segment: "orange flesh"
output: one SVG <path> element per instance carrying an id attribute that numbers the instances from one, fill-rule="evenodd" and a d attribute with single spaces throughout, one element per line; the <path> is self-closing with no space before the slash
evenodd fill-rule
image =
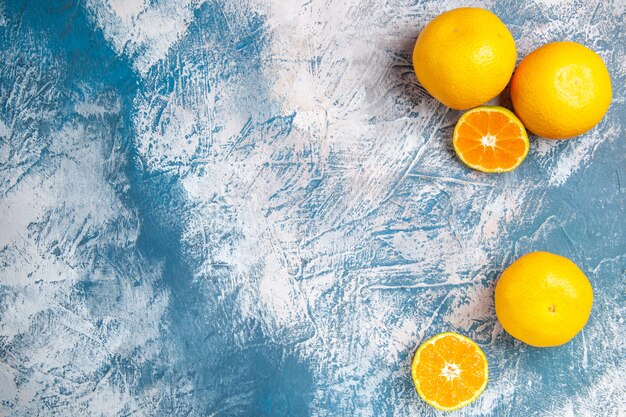
<path id="1" fill-rule="evenodd" d="M 425 397 L 443 407 L 452 408 L 475 397 L 477 392 L 481 391 L 487 377 L 486 372 L 486 360 L 475 346 L 452 336 L 446 336 L 425 347 L 421 352 L 415 374 L 420 389 Z M 453 369 L 446 373 L 445 369 Z"/>
<path id="2" fill-rule="evenodd" d="M 457 151 L 468 164 L 482 167 L 489 171 L 499 169 L 506 170 L 516 166 L 519 162 L 520 158 L 524 158 L 526 153 L 526 145 L 523 128 L 514 122 L 505 114 L 495 111 L 484 110 L 472 112 L 464 116 L 457 129 L 455 143 Z"/>

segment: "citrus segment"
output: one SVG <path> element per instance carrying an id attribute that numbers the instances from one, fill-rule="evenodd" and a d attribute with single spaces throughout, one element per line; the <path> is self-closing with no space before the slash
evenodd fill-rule
<path id="1" fill-rule="evenodd" d="M 462 115 L 454 130 L 453 143 L 456 154 L 467 166 L 485 172 L 508 172 L 519 166 L 527 155 L 529 148 L 528 136 L 523 125 L 511 111 L 499 106 L 481 106 L 473 109 Z"/>
<path id="2" fill-rule="evenodd" d="M 417 392 L 423 400 L 435 408 L 446 411 L 450 411 L 458 409 L 473 402 L 485 389 L 488 379 L 488 365 L 486 357 L 478 345 L 470 339 L 455 333 L 448 332 L 439 334 L 422 344 L 416 352 L 412 366 L 412 376 Z"/>

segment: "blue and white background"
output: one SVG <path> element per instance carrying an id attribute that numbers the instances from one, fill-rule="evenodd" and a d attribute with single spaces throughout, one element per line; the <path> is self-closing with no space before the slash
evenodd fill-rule
<path id="1" fill-rule="evenodd" d="M 441 331 L 457 331 L 478 341 L 490 361 L 490 384 L 477 402 L 450 416 L 626 416 L 626 218 L 626 1 L 446 1 L 432 0 L 0 0 L 0 416 L 443 416 L 417 397 L 410 378 L 411 357 L 419 343 Z M 577 40 L 598 52 L 611 72 L 615 98 L 605 119 L 589 133 L 568 142 L 531 138 L 530 154 L 519 170 L 503 175 L 486 175 L 464 168 L 451 148 L 452 129 L 460 114 L 434 101 L 416 81 L 411 64 L 411 48 L 421 28 L 438 13 L 463 5 L 479 5 L 497 13 L 515 36 L 520 59 L 540 45 L 553 40 Z M 496 321 L 492 293 L 498 274 L 517 257 L 532 250 L 548 250 L 571 258 L 587 273 L 596 293 L 589 325 L 571 342 L 559 348 L 536 349 L 511 339 Z"/>

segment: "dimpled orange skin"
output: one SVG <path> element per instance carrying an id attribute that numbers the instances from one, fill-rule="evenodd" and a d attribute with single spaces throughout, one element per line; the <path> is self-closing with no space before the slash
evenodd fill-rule
<path id="1" fill-rule="evenodd" d="M 495 291 L 495 308 L 498 319 L 505 330 L 512 336 L 530 345 L 537 347 L 549 347 L 562 345 L 570 340 L 580 332 L 587 322 L 591 311 L 593 296 L 591 284 L 582 271 L 570 260 L 564 257 L 546 252 L 533 252 L 519 258 L 504 271 L 497 283 Z"/>
<path id="2" fill-rule="evenodd" d="M 426 25 L 417 39 L 413 54 L 413 64 L 418 80 L 431 95 L 447 106 L 460 111 L 481 105 L 495 97 L 506 87 L 514 70 L 517 54 L 514 40 L 508 29 L 497 16 L 490 11 L 478 8 L 459 8 L 441 14 Z"/>
<path id="3" fill-rule="evenodd" d="M 511 81 L 511 97 L 515 112 L 528 130 L 542 137 L 550 139 L 565 139 L 577 136 L 591 129 L 599 123 L 610 106 L 612 95 L 610 75 L 602 59 L 593 50 L 574 42 L 554 42 L 542 46 L 525 57 L 516 70 Z"/>

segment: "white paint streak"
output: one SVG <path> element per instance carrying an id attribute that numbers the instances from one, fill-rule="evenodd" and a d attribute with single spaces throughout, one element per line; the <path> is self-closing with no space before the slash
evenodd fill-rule
<path id="1" fill-rule="evenodd" d="M 144 0 L 87 0 L 86 6 L 91 13 L 94 23 L 103 30 L 105 36 L 119 54 L 124 55 L 131 59 L 136 70 L 140 73 L 145 75 L 151 67 L 165 57 L 172 45 L 176 43 L 184 34 L 193 17 L 194 10 L 205 1 L 189 0 L 166 0 L 151 2 Z"/>
<path id="2" fill-rule="evenodd" d="M 10 127 L 8 127 L 4 121 L 0 120 L 0 138 L 8 138 L 11 134 L 12 131 Z"/>
<path id="3" fill-rule="evenodd" d="M 93 116 L 102 118 L 103 116 L 113 114 L 117 114 L 120 110 L 120 106 L 118 101 L 117 106 L 110 108 L 97 103 L 79 102 L 74 107 L 75 112 L 80 115 L 85 117 L 89 117 Z"/>
<path id="4" fill-rule="evenodd" d="M 130 24 L 132 20 L 148 7 L 149 1 L 145 0 L 108 0 L 108 3 L 113 12 L 124 22 Z"/>
<path id="5" fill-rule="evenodd" d="M 459 292 L 445 319 L 456 328 L 469 332 L 472 326 L 480 325 L 484 322 L 490 322 L 493 326 L 495 323 L 495 312 L 493 304 L 493 291 L 495 286 L 493 283 L 489 285 L 477 285 L 471 288 L 464 288 Z"/>
<path id="6" fill-rule="evenodd" d="M 4 27 L 8 24 L 7 19 L 5 13 L 5 8 L 4 3 L 0 3 L 0 27 Z"/>
<path id="7" fill-rule="evenodd" d="M 561 150 L 558 156 L 553 156 L 555 161 L 549 171 L 550 177 L 549 184 L 553 186 L 563 185 L 567 180 L 570 177 L 592 160 L 594 152 L 600 145 L 606 141 L 612 141 L 617 139 L 622 131 L 620 127 L 614 125 L 608 126 L 604 129 L 596 128 L 591 132 L 583 136 L 569 141 L 566 148 Z"/>

